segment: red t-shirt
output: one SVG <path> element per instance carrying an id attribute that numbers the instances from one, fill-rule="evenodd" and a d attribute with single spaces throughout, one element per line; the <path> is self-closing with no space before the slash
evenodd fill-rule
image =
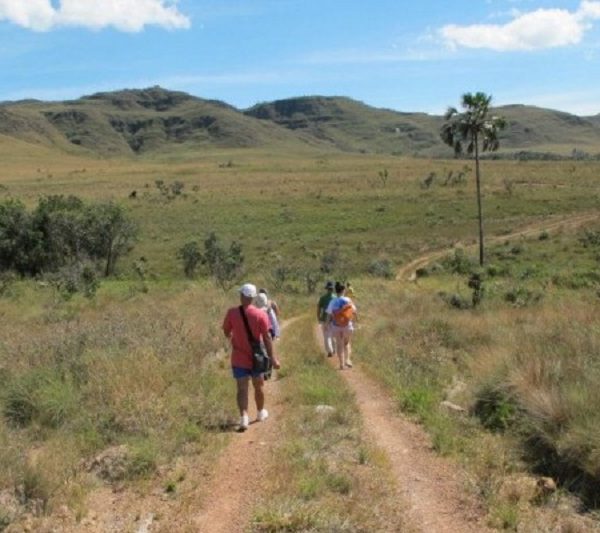
<path id="1" fill-rule="evenodd" d="M 223 324 L 223 329 L 226 335 L 230 337 L 232 345 L 231 363 L 232 367 L 238 367 L 248 369 L 252 369 L 252 350 L 241 314 L 238 306 L 229 309 L 225 317 Z M 252 305 L 245 307 L 245 312 L 253 337 L 257 340 L 261 340 L 268 335 L 269 323 L 268 317 L 266 313 Z"/>

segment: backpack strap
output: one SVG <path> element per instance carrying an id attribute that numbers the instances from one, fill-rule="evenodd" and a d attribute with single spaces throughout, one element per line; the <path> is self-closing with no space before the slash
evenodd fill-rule
<path id="1" fill-rule="evenodd" d="M 245 313 L 244 308 L 241 304 L 239 308 L 245 327 L 250 345 L 252 346 L 256 341 L 251 331 L 246 314 Z"/>

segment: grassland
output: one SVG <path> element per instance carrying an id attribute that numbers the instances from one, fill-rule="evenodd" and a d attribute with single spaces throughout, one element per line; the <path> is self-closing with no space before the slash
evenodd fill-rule
<path id="1" fill-rule="evenodd" d="M 135 160 L 110 160 L 69 155 L 19 141 L 2 139 L 1 198 L 15 197 L 33 207 L 41 194 L 72 194 L 90 200 L 111 198 L 123 203 L 141 228 L 139 242 L 118 266 L 118 277 L 104 281 L 96 297 L 65 300 L 53 288 L 34 281 L 17 281 L 6 286 L 0 296 L 0 378 L 3 415 L 0 425 L 0 464 L 3 493 L 15 493 L 49 513 L 64 503 L 85 513 L 82 494 L 92 489 L 80 465 L 108 448 L 125 444 L 130 451 L 117 483 L 137 483 L 184 453 L 215 453 L 227 438 L 214 427 L 227 423 L 235 412 L 231 392 L 222 378 L 224 362 L 213 355 L 224 347 L 219 328 L 222 311 L 235 300 L 235 293 L 219 291 L 208 279 L 185 280 L 175 252 L 188 240 L 202 240 L 213 230 L 225 241 L 241 241 L 246 259 L 246 278 L 279 289 L 276 297 L 289 317 L 312 310 L 314 301 L 298 294 L 305 291 L 304 274 L 353 279 L 362 323 L 356 338 L 355 359 L 387 387 L 402 409 L 420 419 L 431 431 L 437 451 L 458 457 L 473 473 L 475 489 L 486 496 L 495 525 L 516 528 L 542 512 L 556 520 L 565 499 L 550 497 L 522 510 L 519 502 L 499 498 L 505 477 L 524 470 L 555 476 L 563 490 L 573 489 L 590 509 L 597 505 L 598 462 L 597 331 L 598 250 L 593 237 L 599 226 L 539 233 L 525 240 L 509 238 L 489 247 L 483 304 L 477 309 L 455 310 L 438 293 L 456 293 L 469 300 L 466 275 L 453 273 L 451 260 L 410 286 L 367 274 L 374 261 L 387 259 L 394 268 L 429 251 L 474 243 L 477 223 L 473 181 L 469 162 L 365 155 L 271 153 L 255 149 L 173 154 Z M 290 409 L 297 409 L 301 425 L 286 429 L 301 449 L 300 458 L 274 479 L 273 493 L 281 496 L 256 511 L 255 529 L 282 523 L 281 509 L 289 505 L 300 519 L 323 523 L 323 509 L 337 508 L 331 519 L 357 528 L 378 523 L 365 502 L 356 502 L 356 514 L 341 519 L 340 499 L 360 486 L 359 474 L 346 466 L 369 458 L 369 443 L 360 442 L 360 422 L 352 413 L 352 400 L 335 375 L 296 338 L 290 363 Z M 597 209 L 600 191 L 598 162 L 535 162 L 485 161 L 483 167 L 486 234 L 500 237 L 527 225 Z M 321 429 L 313 407 L 323 401 L 338 408 L 337 423 Z M 167 197 L 156 185 L 156 180 L 184 183 L 183 194 Z M 441 411 L 438 404 L 446 398 L 462 405 L 468 413 L 458 417 Z M 142 283 L 131 268 L 134 259 L 146 257 L 149 274 Z M 324 255 L 337 249 L 330 273 L 321 272 Z M 465 174 L 461 182 L 444 184 L 450 171 Z M 289 268 L 287 279 L 280 283 L 276 267 Z M 326 463 L 300 459 L 324 453 Z M 282 462 L 299 454 L 283 447 Z M 372 497 L 385 495 L 384 488 L 373 486 Z M 583 475 L 587 483 L 572 482 Z"/>

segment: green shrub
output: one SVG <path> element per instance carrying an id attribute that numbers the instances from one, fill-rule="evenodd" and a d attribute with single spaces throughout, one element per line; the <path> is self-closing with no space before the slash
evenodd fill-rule
<path id="1" fill-rule="evenodd" d="M 393 264 L 389 259 L 376 259 L 371 262 L 368 268 L 368 273 L 373 276 L 382 278 L 387 279 L 393 279 L 395 275 Z"/>
<path id="2" fill-rule="evenodd" d="M 497 388 L 485 386 L 477 393 L 477 399 L 474 408 L 474 413 L 480 420 L 483 426 L 491 430 L 502 431 L 507 429 L 516 419 L 517 409 L 512 399 L 503 391 Z"/>
<path id="3" fill-rule="evenodd" d="M 406 388 L 400 392 L 400 404 L 403 410 L 416 415 L 420 418 L 426 418 L 432 410 L 435 403 L 435 395 L 431 387 L 424 385 L 418 385 L 418 386 Z"/>
<path id="4" fill-rule="evenodd" d="M 475 268 L 475 262 L 465 254 L 464 250 L 459 248 L 455 250 L 453 255 L 447 256 L 442 260 L 442 267 L 449 272 L 462 275 L 467 275 Z"/>
<path id="5" fill-rule="evenodd" d="M 24 426 L 36 421 L 46 427 L 58 427 L 70 418 L 76 412 L 79 401 L 78 393 L 72 383 L 68 380 L 62 379 L 57 373 L 43 370 L 33 370 L 9 382 L 4 397 L 3 413 L 6 418 L 14 424 Z"/>
<path id="6" fill-rule="evenodd" d="M 187 243 L 178 250 L 177 257 L 182 260 L 184 273 L 188 278 L 192 278 L 195 274 L 198 266 L 202 260 L 202 254 L 199 245 L 195 240 Z"/>
<path id="7" fill-rule="evenodd" d="M 504 299 L 516 307 L 524 307 L 538 303 L 542 300 L 543 296 L 542 292 L 532 290 L 519 286 L 520 287 L 515 287 L 507 291 L 504 295 Z"/>

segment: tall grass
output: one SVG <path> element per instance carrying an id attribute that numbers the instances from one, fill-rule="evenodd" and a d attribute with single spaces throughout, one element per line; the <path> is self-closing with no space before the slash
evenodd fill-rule
<path id="1" fill-rule="evenodd" d="M 516 308 L 494 299 L 478 310 L 451 309 L 439 296 L 428 292 L 405 290 L 382 283 L 364 280 L 358 301 L 361 317 L 354 345 L 354 359 L 387 386 L 396 398 L 399 408 L 421 421 L 431 433 L 434 445 L 438 451 L 460 457 L 473 473 L 474 489 L 485 495 L 496 514 L 508 503 L 497 498 L 505 475 L 524 470 L 552 477 L 565 489 L 573 490 L 588 506 L 597 507 L 600 501 L 600 420 L 599 365 L 600 331 L 597 320 L 600 304 L 593 296 L 561 292 L 532 307 Z M 467 411 L 462 415 L 444 409 L 440 403 L 444 400 L 457 404 Z"/>
<path id="2" fill-rule="evenodd" d="M 234 411 L 230 392 L 218 375 L 224 341 L 219 329 L 228 296 L 208 285 L 150 286 L 149 292 L 132 294 L 127 286 L 106 286 L 95 301 L 55 299 L 52 289 L 24 283 L 20 288 L 26 301 L 32 291 L 38 298 L 33 311 L 20 321 L 3 321 L 0 327 L 1 342 L 0 347 L 0 469 L 0 489 L 16 491 L 27 505 L 45 511 L 79 493 L 87 487 L 85 476 L 79 476 L 83 465 L 105 448 L 125 445 L 127 450 L 125 476 L 131 479 L 152 475 L 160 464 L 171 462 L 176 455 L 192 451 L 201 452 L 211 438 L 212 430 L 224 424 Z M 12 305 L 19 306 L 19 302 L 3 301 L 8 315 Z"/>
<path id="3" fill-rule="evenodd" d="M 338 374 L 322 355 L 314 337 L 313 320 L 304 319 L 286 330 L 285 349 L 286 374 L 281 384 L 287 412 L 282 433 L 284 437 L 276 452 L 276 468 L 264 474 L 273 478 L 272 486 L 254 515 L 253 531 L 389 531 L 402 529 L 401 509 L 395 499 L 394 484 L 386 472 L 386 462 L 373 443 L 368 442 L 362 432 L 354 398 Z"/>

